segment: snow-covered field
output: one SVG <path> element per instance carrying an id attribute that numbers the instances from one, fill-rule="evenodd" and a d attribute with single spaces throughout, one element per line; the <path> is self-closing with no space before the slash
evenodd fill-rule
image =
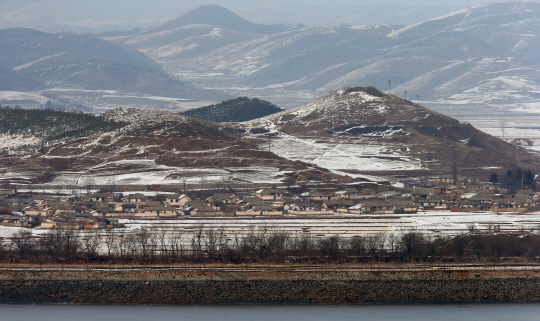
<path id="1" fill-rule="evenodd" d="M 86 171 L 78 172 L 60 172 L 50 184 L 53 185 L 74 185 L 78 186 L 95 185 L 139 185 L 162 184 L 172 185 L 193 184 L 199 184 L 203 185 L 217 183 L 237 181 L 242 181 L 254 183 L 264 183 L 273 184 L 280 183 L 280 176 L 284 173 L 277 168 L 270 166 L 257 166 L 225 168 L 207 167 L 196 168 L 176 167 L 156 164 L 153 160 L 136 159 L 134 160 L 125 160 L 103 163 Z M 120 171 L 108 170 L 128 166 L 132 169 L 123 169 Z M 2 174 L 3 177 L 8 174 Z"/>
<path id="2" fill-rule="evenodd" d="M 73 89 L 68 89 L 57 88 L 34 92 L 0 91 L 0 100 L 35 100 L 39 102 L 43 105 L 50 99 L 55 105 L 62 106 L 78 106 L 82 105 L 96 113 L 100 113 L 120 107 L 131 107 L 145 109 L 162 109 L 174 111 L 183 111 L 181 110 L 205 106 L 217 103 L 216 101 L 207 101 L 150 95 L 137 93 L 125 92 L 114 90 L 86 90 L 77 88 Z"/>
<path id="3" fill-rule="evenodd" d="M 363 143 L 352 139 L 348 142 L 342 139 L 323 141 L 315 139 L 306 139 L 282 134 L 271 140 L 271 151 L 282 157 L 293 160 L 298 160 L 314 164 L 327 169 L 336 170 L 388 171 L 397 170 L 413 170 L 422 168 L 420 160 L 398 154 L 391 151 L 388 146 Z M 260 149 L 265 148 L 264 144 L 261 144 Z"/>
<path id="4" fill-rule="evenodd" d="M 8 149 L 15 148 L 19 146 L 28 145 L 40 144 L 43 141 L 41 139 L 33 136 L 15 135 L 0 134 L 0 149 L 4 149 L 4 148 Z"/>
<path id="5" fill-rule="evenodd" d="M 517 231 L 536 232 L 540 231 L 540 212 L 526 213 L 465 212 L 435 211 L 414 214 L 378 214 L 356 215 L 337 215 L 327 218 L 253 218 L 249 219 L 239 218 L 185 218 L 164 220 L 150 219 L 121 219 L 120 223 L 124 223 L 129 231 L 134 231 L 143 227 L 165 229 L 171 233 L 180 233 L 184 238 L 189 238 L 194 227 L 201 226 L 207 228 L 211 227 L 222 230 L 229 237 L 236 235 L 243 235 L 255 231 L 285 231 L 295 236 L 307 233 L 315 237 L 339 235 L 344 237 L 361 236 L 367 236 L 379 233 L 398 234 L 413 230 L 436 236 L 455 235 L 468 232 L 472 225 L 476 231 L 485 232 L 498 226 L 502 232 L 513 232 Z M 21 228 L 0 227 L 0 237 L 8 237 Z M 31 230 L 36 236 L 47 231 L 39 229 Z"/>
<path id="6" fill-rule="evenodd" d="M 337 214 L 330 218 L 271 218 L 261 219 L 255 218 L 249 219 L 227 218 L 205 219 L 155 220 L 121 220 L 131 229 L 137 229 L 143 226 L 149 226 L 176 229 L 180 228 L 188 230 L 198 225 L 211 226 L 223 229 L 229 233 L 247 233 L 252 227 L 256 230 L 264 229 L 282 231 L 286 231 L 294 235 L 299 233 L 308 232 L 314 236 L 328 236 L 337 235 L 348 237 L 356 235 L 365 236 L 380 233 L 402 233 L 412 230 L 437 235 L 455 235 L 468 232 L 470 227 L 473 223 L 476 230 L 487 232 L 489 228 L 493 230 L 494 226 L 500 226 L 501 231 L 517 231 L 521 230 L 530 231 L 540 229 L 540 212 L 530 213 L 462 212 L 439 211 L 430 211 L 413 214 L 377 214 L 357 215 Z"/>
<path id="7" fill-rule="evenodd" d="M 0 91 L 0 100 L 34 100 L 39 102 L 39 103 L 44 105 L 44 104 L 50 99 L 44 96 L 43 96 L 38 92 L 29 92 L 7 91 Z"/>

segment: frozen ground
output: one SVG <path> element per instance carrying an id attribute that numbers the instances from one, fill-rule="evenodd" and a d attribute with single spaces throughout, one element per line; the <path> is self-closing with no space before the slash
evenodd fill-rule
<path id="1" fill-rule="evenodd" d="M 18 135 L 14 135 L 0 134 L 0 149 L 10 149 L 25 145 L 31 145 L 43 143 L 41 139 L 33 136 Z"/>
<path id="2" fill-rule="evenodd" d="M 526 213 L 465 212 L 435 211 L 414 214 L 380 214 L 358 215 L 337 215 L 327 218 L 252 218 L 248 219 L 240 218 L 185 218 L 164 220 L 150 219 L 120 219 L 120 223 L 125 224 L 128 231 L 136 231 L 142 227 L 164 229 L 169 233 L 179 233 L 186 239 L 190 238 L 193 230 L 196 226 L 210 227 L 221 230 L 229 238 L 239 235 L 244 235 L 253 231 L 259 232 L 266 231 L 285 231 L 294 236 L 298 236 L 307 233 L 315 237 L 339 235 L 345 237 L 373 235 L 379 233 L 398 234 L 413 230 L 436 236 L 449 236 L 468 232 L 472 225 L 476 231 L 486 232 L 498 225 L 502 232 L 524 231 L 537 233 L 540 229 L 540 212 Z M 0 227 L 0 237 L 8 237 L 21 228 Z M 31 230 L 36 235 L 47 232 L 40 229 Z M 118 228 L 115 232 L 122 231 Z"/>
<path id="3" fill-rule="evenodd" d="M 61 106 L 66 105 L 69 110 L 78 106 L 85 106 L 86 110 L 96 113 L 102 113 L 120 107 L 131 107 L 145 109 L 162 109 L 179 112 L 187 109 L 205 106 L 217 103 L 216 101 L 209 101 L 186 99 L 171 97 L 158 96 L 112 90 L 93 90 L 73 89 L 51 89 L 35 92 L 0 91 L 0 100 L 18 100 L 29 99 L 39 101 L 43 106 L 48 100 L 52 100 L 53 104 Z"/>
<path id="4" fill-rule="evenodd" d="M 249 219 L 227 218 L 205 219 L 155 220 L 121 220 L 131 229 L 137 229 L 143 226 L 163 227 L 169 229 L 183 229 L 185 233 L 195 226 L 203 225 L 221 228 L 231 234 L 239 233 L 243 234 L 249 232 L 251 228 L 258 230 L 264 229 L 282 231 L 287 231 L 293 235 L 308 232 L 314 236 L 327 236 L 338 235 L 346 237 L 350 237 L 355 235 L 366 236 L 378 233 L 401 233 L 413 230 L 438 235 L 455 235 L 468 232 L 470 226 L 474 224 L 475 230 L 487 232 L 489 227 L 500 226 L 501 231 L 538 231 L 540 227 L 540 212 L 530 213 L 462 212 L 438 211 L 430 211 L 413 214 L 378 214 L 356 215 L 337 214 L 330 218 L 271 218 L 262 219 L 256 218 Z"/>
<path id="5" fill-rule="evenodd" d="M 342 139 L 335 139 L 321 140 L 305 138 L 299 138 L 281 133 L 281 134 L 272 140 L 270 144 L 271 151 L 276 154 L 287 159 L 303 161 L 314 164 L 318 166 L 332 170 L 386 171 L 407 170 L 422 169 L 421 162 L 417 159 L 412 158 L 394 152 L 387 146 L 370 144 L 353 139 L 349 141 Z M 260 148 L 262 149 L 268 145 L 261 144 Z"/>
<path id="6" fill-rule="evenodd" d="M 208 167 L 197 168 L 175 167 L 157 164 L 152 160 L 137 159 L 133 160 L 126 160 L 104 163 L 82 172 L 60 172 L 49 185 L 74 185 L 78 186 L 97 185 L 140 185 L 159 184 L 163 185 L 202 184 L 200 185 L 237 181 L 242 181 L 254 183 L 260 183 L 277 184 L 281 182 L 280 177 L 283 173 L 277 167 L 267 166 L 257 166 L 224 168 Z M 5 178 L 7 174 L 1 174 Z M 117 168 L 122 168 L 121 172 Z M 131 169 L 124 169 L 127 167 Z"/>
<path id="7" fill-rule="evenodd" d="M 0 91 L 0 100 L 34 100 L 39 102 L 39 103 L 44 105 L 49 99 L 48 97 L 43 96 L 38 92 L 29 92 L 7 91 Z"/>

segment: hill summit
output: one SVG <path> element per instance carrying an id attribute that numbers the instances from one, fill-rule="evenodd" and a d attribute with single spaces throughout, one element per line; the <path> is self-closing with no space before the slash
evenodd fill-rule
<path id="1" fill-rule="evenodd" d="M 229 10 L 219 5 L 203 5 L 191 9 L 176 18 L 169 20 L 157 27 L 153 28 L 141 33 L 142 34 L 148 34 L 170 30 L 189 25 L 208 25 L 215 26 L 226 29 L 239 32 L 269 34 L 278 33 L 288 31 L 299 27 L 300 25 L 290 24 L 265 25 L 253 23 L 235 14 Z"/>
<path id="2" fill-rule="evenodd" d="M 478 177 L 488 177 L 481 170 L 488 168 L 514 168 L 523 167 L 534 162 L 532 154 L 476 129 L 468 123 L 461 123 L 457 120 L 432 111 L 412 102 L 390 94 L 385 94 L 373 87 L 348 87 L 333 91 L 309 103 L 272 115 L 239 124 L 253 140 L 268 136 L 272 136 L 272 151 L 282 157 L 294 160 L 303 160 L 331 170 L 353 173 L 392 173 L 396 175 L 419 176 L 411 172 L 417 171 L 444 174 L 460 174 Z"/>
<path id="3" fill-rule="evenodd" d="M 193 109 L 183 112 L 182 114 L 196 118 L 213 122 L 239 122 L 246 121 L 262 117 L 282 111 L 282 109 L 275 105 L 267 101 L 261 100 L 257 98 L 239 97 L 239 98 L 228 100 L 218 104 Z"/>

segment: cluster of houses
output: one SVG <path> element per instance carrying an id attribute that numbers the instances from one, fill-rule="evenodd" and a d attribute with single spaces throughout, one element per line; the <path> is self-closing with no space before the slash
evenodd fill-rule
<path id="1" fill-rule="evenodd" d="M 435 188 L 381 188 L 376 184 L 364 184 L 360 186 L 341 189 L 315 189 L 299 194 L 293 194 L 283 188 L 267 188 L 245 195 L 219 192 L 205 198 L 193 198 L 186 194 L 161 194 L 157 192 L 128 194 L 116 193 L 87 193 L 76 199 L 48 194 L 31 194 L 27 195 L 16 193 L 0 195 L 0 226 L 40 227 L 46 229 L 102 229 L 119 227 L 118 219 L 125 218 L 222 217 L 318 217 L 340 215 L 415 213 L 419 211 L 434 210 L 467 211 L 520 211 L 535 210 L 540 203 L 538 194 L 530 190 L 523 190 L 513 193 L 492 189 L 481 188 L 464 178 L 453 178 L 449 175 L 434 179 Z"/>

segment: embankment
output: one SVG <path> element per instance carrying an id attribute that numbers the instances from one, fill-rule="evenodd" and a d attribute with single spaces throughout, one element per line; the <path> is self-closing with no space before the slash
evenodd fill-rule
<path id="1" fill-rule="evenodd" d="M 151 304 L 170 305 L 256 303 L 354 304 L 384 302 L 416 303 L 421 302 L 540 302 L 540 271 L 513 271 L 499 272 L 491 271 L 473 272 L 469 271 L 401 272 L 229 272 L 141 271 L 128 272 L 110 271 L 56 271 L 52 272 L 20 271 L 0 271 L 0 303 L 48 303 L 111 304 Z"/>

